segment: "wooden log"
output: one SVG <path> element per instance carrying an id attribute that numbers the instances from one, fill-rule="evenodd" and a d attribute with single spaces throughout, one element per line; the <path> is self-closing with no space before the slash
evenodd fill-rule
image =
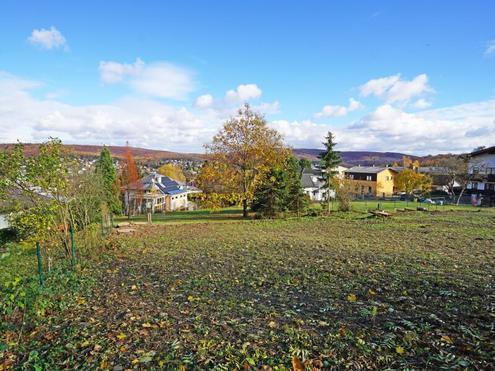
<path id="1" fill-rule="evenodd" d="M 370 212 L 370 213 L 376 216 L 387 217 L 391 216 L 391 214 L 385 211 L 379 210 L 373 210 L 371 211 Z"/>

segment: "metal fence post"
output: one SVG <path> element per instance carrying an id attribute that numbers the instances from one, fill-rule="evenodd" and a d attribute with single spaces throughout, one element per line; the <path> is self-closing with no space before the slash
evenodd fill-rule
<path id="1" fill-rule="evenodd" d="M 36 246 L 37 264 L 38 269 L 39 281 L 40 285 L 43 286 L 44 282 L 43 270 L 42 265 L 42 260 L 40 243 L 38 242 L 36 242 Z"/>

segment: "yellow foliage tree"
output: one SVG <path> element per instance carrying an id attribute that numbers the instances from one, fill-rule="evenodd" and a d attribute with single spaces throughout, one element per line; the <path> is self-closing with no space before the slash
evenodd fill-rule
<path id="1" fill-rule="evenodd" d="M 165 176 L 169 177 L 179 182 L 185 183 L 186 179 L 186 178 L 181 168 L 178 166 L 168 163 L 162 166 L 158 169 L 158 173 Z"/>
<path id="2" fill-rule="evenodd" d="M 432 181 L 430 177 L 426 175 L 418 173 L 411 169 L 403 169 L 395 178 L 395 184 L 398 190 L 406 193 L 411 194 L 415 191 L 419 191 L 423 193 L 430 191 L 432 183 Z"/>
<path id="3" fill-rule="evenodd" d="M 248 205 L 252 199 L 254 190 L 263 177 L 270 169 L 281 165 L 289 155 L 289 151 L 283 142 L 281 135 L 275 130 L 268 127 L 265 119 L 261 114 L 253 112 L 246 103 L 239 111 L 237 116 L 232 118 L 226 122 L 220 132 L 213 137 L 212 143 L 205 146 L 208 157 L 208 161 L 203 167 L 197 178 L 198 186 L 207 192 L 235 193 L 239 194 L 243 209 L 243 214 L 246 218 Z"/>

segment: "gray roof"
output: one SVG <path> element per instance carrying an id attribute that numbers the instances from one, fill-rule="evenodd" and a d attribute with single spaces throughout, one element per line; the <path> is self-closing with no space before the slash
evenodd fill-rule
<path id="1" fill-rule="evenodd" d="M 322 177 L 315 175 L 307 173 L 303 173 L 301 179 L 301 184 L 303 188 L 319 188 L 323 187 L 325 182 L 324 181 Z M 315 180 L 313 179 L 316 178 Z"/>
<path id="2" fill-rule="evenodd" d="M 387 170 L 398 171 L 393 168 L 389 167 L 363 166 L 355 166 L 346 170 L 345 173 L 379 173 L 383 171 L 389 169 Z"/>

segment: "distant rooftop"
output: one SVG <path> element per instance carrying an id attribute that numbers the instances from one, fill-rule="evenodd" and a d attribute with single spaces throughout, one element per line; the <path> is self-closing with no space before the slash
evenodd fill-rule
<path id="1" fill-rule="evenodd" d="M 345 171 L 347 173 L 379 173 L 385 170 L 391 170 L 396 172 L 398 171 L 393 168 L 389 167 L 367 166 L 355 166 L 350 168 Z"/>
<path id="2" fill-rule="evenodd" d="M 495 146 L 490 146 L 492 147 L 488 147 L 475 151 L 474 151 L 468 156 L 472 157 L 484 154 L 494 154 L 495 152 Z"/>

